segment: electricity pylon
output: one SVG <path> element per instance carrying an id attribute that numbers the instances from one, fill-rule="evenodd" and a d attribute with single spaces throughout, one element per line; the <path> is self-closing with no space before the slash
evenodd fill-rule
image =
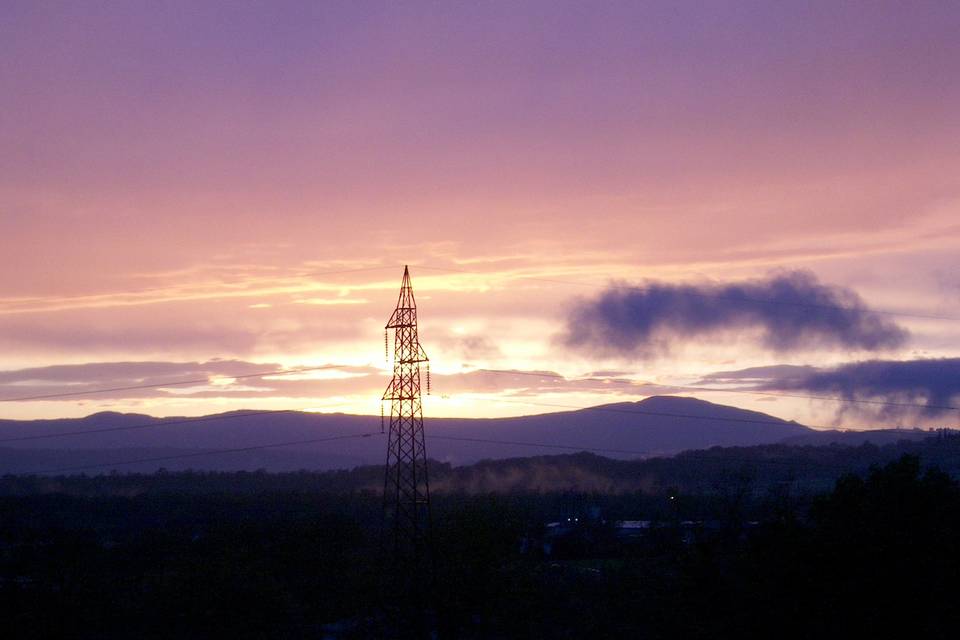
<path id="1" fill-rule="evenodd" d="M 406 594 L 417 598 L 422 589 L 422 597 L 426 598 L 431 571 L 429 488 L 421 400 L 421 363 L 426 363 L 427 383 L 429 391 L 429 366 L 427 357 L 419 342 L 417 328 L 417 311 L 408 268 L 405 266 L 398 304 L 384 330 L 394 329 L 393 376 L 381 400 L 391 402 L 387 456 L 384 485 L 384 508 L 383 549 L 394 568 L 403 575 L 408 587 L 419 592 Z"/>

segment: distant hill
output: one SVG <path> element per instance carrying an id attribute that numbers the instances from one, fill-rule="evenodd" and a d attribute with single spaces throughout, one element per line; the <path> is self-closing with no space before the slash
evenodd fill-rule
<path id="1" fill-rule="evenodd" d="M 761 413 L 685 397 L 655 396 L 639 402 L 610 404 L 588 409 L 538 415 L 492 419 L 427 418 L 428 450 L 430 458 L 455 465 L 469 464 L 484 459 L 500 459 L 579 449 L 598 449 L 611 458 L 630 459 L 717 446 L 743 446 L 774 443 L 815 432 L 805 426 Z M 80 419 L 21 421 L 0 421 L 0 473 L 14 473 L 183 455 L 219 449 L 254 447 L 263 444 L 313 439 L 344 434 L 380 432 L 380 417 L 289 412 L 266 415 L 242 411 L 203 417 L 203 422 L 185 422 L 186 418 L 159 418 L 135 414 L 99 413 Z M 160 467 L 171 469 L 251 470 L 261 468 L 273 471 L 350 468 L 355 466 L 379 464 L 385 454 L 385 438 L 378 435 L 368 438 L 156 461 L 116 467 L 126 471 L 152 471 Z M 521 443 L 546 443 L 562 449 L 528 446 Z M 16 438 L 63 434 L 53 438 L 22 440 Z M 500 443 L 478 442 L 469 439 L 496 440 Z M 68 433 L 98 431 L 78 436 Z M 91 473 L 110 471 L 92 468 Z"/>
<path id="2" fill-rule="evenodd" d="M 803 446 L 772 444 L 743 447 L 718 447 L 684 452 L 675 456 L 635 460 L 616 460 L 586 452 L 491 460 L 460 466 L 430 462 L 431 492 L 436 496 L 455 494 L 546 494 L 591 493 L 612 496 L 636 493 L 661 497 L 676 493 L 683 496 L 728 499 L 739 492 L 757 504 L 778 496 L 809 496 L 829 491 L 840 476 L 847 473 L 864 474 L 873 466 L 882 466 L 905 455 L 917 456 L 924 468 L 936 467 L 960 479 L 960 434 L 943 432 L 920 440 L 903 440 L 889 444 Z M 182 471 L 112 474 L 86 477 L 0 476 L 0 496 L 51 493 L 133 496 L 148 493 L 249 495 L 253 494 L 291 492 L 332 495 L 365 492 L 374 497 L 382 490 L 383 472 L 382 465 L 366 465 L 347 470 L 303 471 L 277 473 L 214 471 Z M 112 453 L 131 456 L 142 452 L 118 450 Z M 270 467 L 270 457 L 256 461 Z M 26 451 L 28 457 L 39 452 Z"/>
<path id="3" fill-rule="evenodd" d="M 906 440 L 913 441 L 923 440 L 933 434 L 929 431 L 913 428 L 915 429 L 881 429 L 866 431 L 832 430 L 812 431 L 787 438 L 784 443 L 794 445 L 811 445 L 816 446 L 834 444 L 857 446 L 866 443 L 877 445 L 891 444 Z"/>

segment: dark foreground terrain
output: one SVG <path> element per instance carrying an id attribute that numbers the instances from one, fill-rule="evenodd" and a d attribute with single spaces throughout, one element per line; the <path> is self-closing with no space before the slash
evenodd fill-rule
<path id="1" fill-rule="evenodd" d="M 948 437 L 884 447 L 825 447 L 716 449 L 671 459 L 631 463 L 581 455 L 496 462 L 460 470 L 436 466 L 436 479 L 445 488 L 434 495 L 436 585 L 433 591 L 437 626 L 450 638 L 583 638 L 870 637 L 954 637 L 960 618 L 956 595 L 960 564 L 960 487 L 942 467 L 954 471 L 960 439 Z M 382 603 L 391 598 L 378 558 L 380 495 L 365 488 L 373 468 L 338 473 L 168 473 L 59 478 L 4 477 L 0 482 L 0 604 L 4 638 L 273 638 L 377 636 Z M 618 474 L 629 491 L 525 489 L 516 473 L 526 467 L 530 477 L 542 477 L 548 467 L 558 473 L 605 476 L 615 488 Z M 513 478 L 514 485 L 477 489 L 476 474 Z M 653 473 L 658 481 L 633 487 L 630 474 Z"/>

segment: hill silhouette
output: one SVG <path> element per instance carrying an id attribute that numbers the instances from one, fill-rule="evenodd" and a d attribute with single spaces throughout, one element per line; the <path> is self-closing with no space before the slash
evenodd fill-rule
<path id="1" fill-rule="evenodd" d="M 686 397 L 654 396 L 641 401 L 610 404 L 581 410 L 497 419 L 427 418 L 428 454 L 432 459 L 455 465 L 471 464 L 483 459 L 499 459 L 557 452 L 546 447 L 528 446 L 521 443 L 541 443 L 574 451 L 591 449 L 611 458 L 629 459 L 718 446 L 744 446 L 775 443 L 815 432 L 805 426 L 762 413 Z M 160 418 L 136 414 L 100 413 L 79 419 L 0 421 L 0 473 L 14 473 L 81 465 L 113 464 L 121 461 L 321 438 L 335 435 L 379 432 L 380 417 L 354 415 L 289 412 L 267 414 L 241 411 L 202 417 L 202 421 L 188 418 Z M 184 460 L 117 466 L 118 470 L 151 471 L 161 466 L 172 469 L 185 468 L 220 470 L 264 468 L 271 471 L 348 468 L 381 463 L 386 444 L 381 436 L 359 439 L 188 458 Z M 479 442 L 474 440 L 497 440 L 501 443 Z M 90 431 L 98 433 L 68 434 Z"/>

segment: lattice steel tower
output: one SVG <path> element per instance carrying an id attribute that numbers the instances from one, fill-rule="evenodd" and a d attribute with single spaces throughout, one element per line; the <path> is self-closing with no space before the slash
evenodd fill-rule
<path id="1" fill-rule="evenodd" d="M 394 329 L 393 376 L 381 400 L 391 402 L 387 457 L 384 487 L 384 550 L 398 567 L 416 574 L 426 573 L 431 562 L 429 545 L 430 521 L 429 489 L 421 401 L 421 363 L 426 363 L 427 386 L 429 391 L 429 366 L 427 357 L 419 342 L 417 328 L 417 311 L 408 268 L 405 266 L 400 294 L 397 306 L 386 326 L 386 330 Z"/>

